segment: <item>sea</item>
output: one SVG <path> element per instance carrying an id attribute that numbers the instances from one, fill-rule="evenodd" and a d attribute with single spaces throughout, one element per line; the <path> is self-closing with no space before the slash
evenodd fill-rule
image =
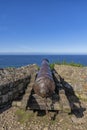
<path id="1" fill-rule="evenodd" d="M 44 58 L 48 59 L 50 63 L 53 63 L 65 61 L 69 63 L 72 62 L 79 63 L 85 66 L 87 66 L 87 55 L 0 55 L 0 68 L 13 67 L 18 67 L 25 66 L 31 64 L 38 64 L 36 65 L 40 66 L 42 61 Z"/>

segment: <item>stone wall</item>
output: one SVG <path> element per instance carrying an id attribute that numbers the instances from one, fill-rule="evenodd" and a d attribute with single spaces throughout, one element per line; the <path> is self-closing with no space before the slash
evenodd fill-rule
<path id="1" fill-rule="evenodd" d="M 65 65 L 57 65 L 57 63 L 54 67 L 54 68 L 60 77 L 61 77 L 62 81 L 62 82 L 66 88 L 71 87 L 72 87 L 78 97 L 83 99 L 86 100 L 87 100 L 87 67 L 76 67 Z"/>
<path id="2" fill-rule="evenodd" d="M 29 65 L 24 67 L 16 68 L 12 68 L 0 69 L 0 108 L 1 108 L 5 105 L 12 102 L 14 100 L 15 100 L 21 95 L 25 92 L 25 90 L 31 79 L 31 76 L 33 79 L 33 75 L 34 77 L 37 70 L 37 66 L 33 64 L 34 65 Z"/>

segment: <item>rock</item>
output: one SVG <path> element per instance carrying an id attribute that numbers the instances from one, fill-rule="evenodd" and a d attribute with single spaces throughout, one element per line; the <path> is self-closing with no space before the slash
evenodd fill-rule
<path id="1" fill-rule="evenodd" d="M 84 119 L 80 118 L 79 119 L 74 116 L 72 116 L 71 119 L 73 123 L 78 124 L 80 125 L 84 123 Z"/>
<path id="2" fill-rule="evenodd" d="M 44 127 L 43 130 L 48 130 L 48 127 Z"/>
<path id="3" fill-rule="evenodd" d="M 21 107 L 21 101 L 17 101 L 17 107 Z"/>

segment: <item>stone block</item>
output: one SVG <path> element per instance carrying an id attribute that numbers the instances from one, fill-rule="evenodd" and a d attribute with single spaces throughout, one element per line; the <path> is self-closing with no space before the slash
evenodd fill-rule
<path id="1" fill-rule="evenodd" d="M 18 89 L 19 91 L 23 89 L 24 85 L 25 84 L 21 83 L 18 85 Z"/>
<path id="2" fill-rule="evenodd" d="M 8 100 L 12 100 L 13 98 L 13 93 L 14 92 L 10 91 L 8 93 Z"/>
<path id="3" fill-rule="evenodd" d="M 21 102 L 19 101 L 17 101 L 17 107 L 21 107 Z"/>
<path id="4" fill-rule="evenodd" d="M 2 96 L 0 96 L 0 105 L 2 102 Z"/>
<path id="5" fill-rule="evenodd" d="M 13 108 L 14 106 L 17 107 L 17 103 L 18 102 L 14 101 L 12 103 Z"/>
<path id="6" fill-rule="evenodd" d="M 8 102 L 8 96 L 9 98 L 8 93 L 4 95 L 2 95 L 2 103 Z"/>

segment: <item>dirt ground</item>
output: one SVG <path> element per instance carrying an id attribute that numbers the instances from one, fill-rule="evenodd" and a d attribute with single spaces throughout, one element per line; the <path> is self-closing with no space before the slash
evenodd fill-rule
<path id="1" fill-rule="evenodd" d="M 44 111 L 39 111 L 41 112 L 36 111 L 32 112 L 34 111 L 28 111 L 30 110 L 24 111 L 20 109 L 15 107 L 11 107 L 8 109 L 4 111 L 0 114 L 0 130 L 87 130 L 87 101 L 81 101 L 81 108 L 77 110 L 72 112 L 73 113 L 65 113 L 61 111 L 57 112 L 50 111 L 47 116 Z"/>

